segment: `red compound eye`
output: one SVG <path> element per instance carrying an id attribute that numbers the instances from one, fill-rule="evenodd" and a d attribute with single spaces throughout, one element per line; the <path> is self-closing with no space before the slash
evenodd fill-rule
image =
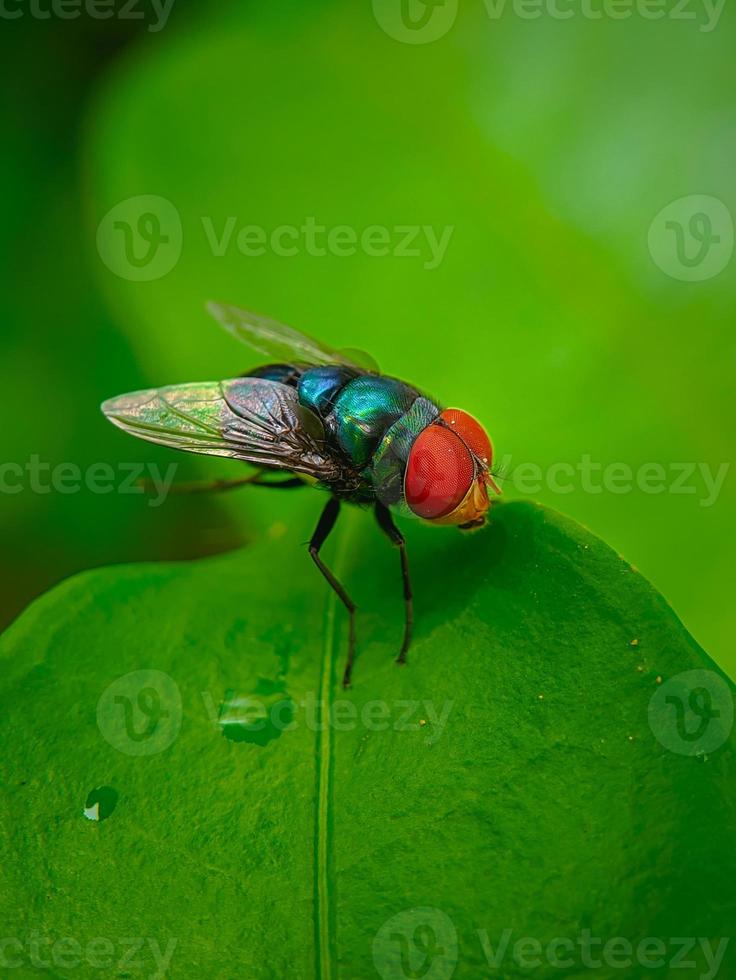
<path id="1" fill-rule="evenodd" d="M 447 409 L 442 412 L 440 417 L 453 429 L 470 448 L 477 457 L 489 467 L 492 463 L 492 444 L 485 430 L 476 419 L 464 411 L 457 409 Z"/>
<path id="2" fill-rule="evenodd" d="M 469 490 L 474 478 L 474 466 L 472 458 L 463 442 L 449 429 L 432 423 L 419 434 L 412 447 L 408 458 L 404 485 L 406 501 L 413 512 L 420 517 L 429 520 L 445 516 L 451 512 L 462 502 Z"/>

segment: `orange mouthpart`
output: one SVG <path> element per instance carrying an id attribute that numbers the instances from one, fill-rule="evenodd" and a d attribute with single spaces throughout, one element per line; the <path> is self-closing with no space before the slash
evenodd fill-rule
<path id="1" fill-rule="evenodd" d="M 449 526 L 471 524 L 477 521 L 486 514 L 490 506 L 490 501 L 488 496 L 486 474 L 484 473 L 474 480 L 465 496 L 459 505 L 448 514 L 431 519 L 431 523 L 441 526 Z"/>

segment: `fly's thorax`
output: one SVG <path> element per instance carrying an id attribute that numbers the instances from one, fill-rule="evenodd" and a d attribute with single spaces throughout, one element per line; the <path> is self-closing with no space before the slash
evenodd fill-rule
<path id="1" fill-rule="evenodd" d="M 409 409 L 419 396 L 416 390 L 401 380 L 384 376 L 367 374 L 350 377 L 345 381 L 343 376 L 329 373 L 329 369 L 321 369 L 321 373 L 306 372 L 300 382 L 300 400 L 306 399 L 308 404 L 315 407 L 323 421 L 327 438 L 358 471 L 370 465 L 373 455 L 387 432 Z"/>
<path id="2" fill-rule="evenodd" d="M 366 474 L 373 486 L 377 498 L 401 516 L 415 517 L 405 499 L 404 484 L 408 461 L 411 450 L 418 436 L 439 417 L 440 407 L 428 399 L 418 396 L 408 410 L 388 428 L 376 449 L 369 465 L 366 469 Z"/>

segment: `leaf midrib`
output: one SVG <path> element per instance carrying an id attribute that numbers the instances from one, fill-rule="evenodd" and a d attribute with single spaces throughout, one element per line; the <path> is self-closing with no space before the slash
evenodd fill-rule
<path id="1" fill-rule="evenodd" d="M 315 847 L 314 899 L 316 975 L 321 980 L 331 980 L 335 938 L 334 928 L 335 884 L 331 874 L 332 855 L 331 822 L 333 755 L 332 732 L 329 717 L 332 686 L 335 673 L 335 659 L 337 648 L 337 594 L 331 589 L 327 591 L 323 636 L 323 650 L 317 711 L 316 754 Z M 352 532 L 352 522 L 344 520 L 333 565 L 335 575 L 341 579 L 348 538 Z"/>

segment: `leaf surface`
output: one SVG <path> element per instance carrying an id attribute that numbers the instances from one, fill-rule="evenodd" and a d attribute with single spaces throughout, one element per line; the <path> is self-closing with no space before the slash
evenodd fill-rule
<path id="1" fill-rule="evenodd" d="M 556 937 L 641 940 L 647 937 L 728 937 L 734 918 L 733 689 L 645 580 L 597 538 L 551 511 L 523 503 L 499 505 L 488 530 L 468 536 L 407 526 L 416 597 L 417 633 L 407 668 L 395 667 L 402 618 L 398 557 L 361 513 L 349 515 L 324 553 L 359 604 L 359 652 L 352 691 L 339 688 L 346 621 L 301 546 L 311 530 L 315 495 L 309 494 L 282 536 L 225 556 L 192 563 L 115 567 L 75 577 L 36 602 L 1 639 L 0 737 L 5 750 L 0 847 L 4 935 L 20 938 L 22 964 L 31 977 L 29 944 L 34 934 L 52 940 L 40 952 L 53 966 L 57 940 L 74 936 L 90 976 L 90 942 L 102 936 L 113 945 L 108 975 L 151 976 L 172 940 L 168 977 L 462 977 L 531 975 L 514 958 L 514 943 L 533 936 L 543 949 L 533 976 L 572 976 L 582 971 L 579 945 L 567 973 L 547 962 L 547 944 Z M 130 937 L 146 937 L 132 967 L 119 965 Z M 499 970 L 491 970 L 485 954 L 499 953 L 509 935 Z M 603 965 L 597 976 L 624 975 Z"/>

